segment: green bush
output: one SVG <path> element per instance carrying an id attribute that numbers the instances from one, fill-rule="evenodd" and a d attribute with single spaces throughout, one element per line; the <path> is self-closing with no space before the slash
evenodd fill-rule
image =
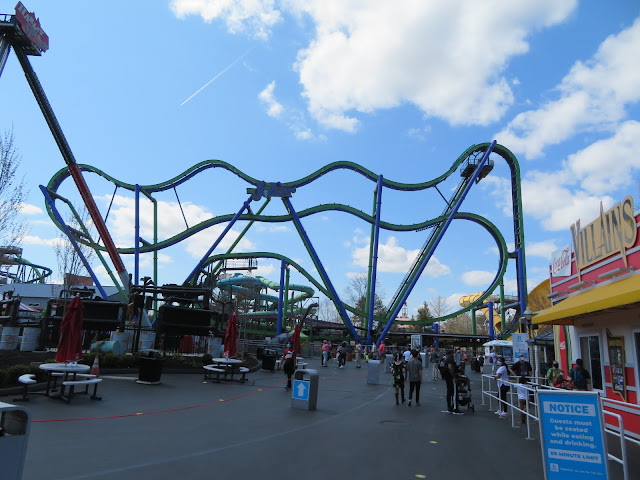
<path id="1" fill-rule="evenodd" d="M 207 353 L 202 356 L 202 365 L 208 365 L 212 364 L 212 355 Z"/>
<path id="2" fill-rule="evenodd" d="M 7 370 L 8 376 L 8 384 L 13 385 L 18 384 L 18 378 L 22 375 L 30 373 L 30 367 L 26 365 L 16 365 L 11 367 Z"/>
<path id="3" fill-rule="evenodd" d="M 7 385 L 8 379 L 8 372 L 5 370 L 0 370 L 0 387 L 3 387 Z"/>
<path id="4" fill-rule="evenodd" d="M 104 356 L 100 358 L 100 365 L 105 368 L 117 368 L 118 364 L 118 357 L 111 353 L 105 353 Z"/>

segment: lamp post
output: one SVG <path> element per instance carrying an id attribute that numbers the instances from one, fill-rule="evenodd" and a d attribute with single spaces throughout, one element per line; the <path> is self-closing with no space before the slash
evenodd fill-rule
<path id="1" fill-rule="evenodd" d="M 524 321 L 526 328 L 527 338 L 533 338 L 532 323 L 532 319 L 534 315 L 532 311 L 527 307 L 523 313 L 522 318 Z M 532 350 L 532 363 L 534 370 L 534 375 L 538 378 L 540 373 L 539 364 L 537 360 L 538 356 L 538 347 L 534 342 Z"/>

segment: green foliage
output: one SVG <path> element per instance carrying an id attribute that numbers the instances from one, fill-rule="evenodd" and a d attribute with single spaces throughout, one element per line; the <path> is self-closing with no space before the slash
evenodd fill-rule
<path id="1" fill-rule="evenodd" d="M 18 384 L 18 378 L 22 375 L 30 373 L 30 367 L 27 365 L 16 365 L 11 367 L 7 370 L 8 376 L 8 385 Z"/>
<path id="2" fill-rule="evenodd" d="M 0 370 L 0 387 L 3 387 L 7 385 L 8 381 L 8 372 L 5 370 Z"/>
<path id="3" fill-rule="evenodd" d="M 212 364 L 212 355 L 207 353 L 202 356 L 202 365 L 208 365 Z"/>
<path id="4" fill-rule="evenodd" d="M 429 307 L 426 301 L 424 301 L 422 305 L 417 309 L 417 320 L 421 321 L 426 320 L 433 318 L 430 311 Z"/>

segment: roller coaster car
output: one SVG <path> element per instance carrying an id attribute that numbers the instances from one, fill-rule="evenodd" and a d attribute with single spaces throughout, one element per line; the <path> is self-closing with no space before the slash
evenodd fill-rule
<path id="1" fill-rule="evenodd" d="M 464 178 L 469 178 L 475 171 L 478 165 L 481 161 L 481 157 L 479 158 L 468 158 L 462 165 L 460 172 L 460 176 Z M 482 168 L 476 181 L 478 181 L 487 176 L 492 170 L 494 166 L 494 161 L 489 158 Z"/>
<path id="2" fill-rule="evenodd" d="M 109 301 L 83 299 L 82 303 L 84 307 L 83 330 L 102 331 L 113 331 L 124 328 L 124 321 L 127 306 L 125 303 Z M 59 326 L 62 321 L 65 309 L 65 304 L 71 301 L 70 299 L 55 298 L 57 299 L 51 299 L 47 302 L 46 315 L 47 324 L 53 326 Z"/>
<path id="3" fill-rule="evenodd" d="M 162 334 L 181 335 L 210 335 L 219 336 L 218 331 L 213 325 L 217 318 L 218 314 L 210 310 L 169 305 L 161 305 L 158 312 L 157 325 L 158 333 Z"/>

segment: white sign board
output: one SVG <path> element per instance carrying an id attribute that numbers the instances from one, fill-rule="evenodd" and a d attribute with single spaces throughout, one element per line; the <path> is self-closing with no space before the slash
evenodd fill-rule
<path id="1" fill-rule="evenodd" d="M 525 358 L 528 362 L 528 346 L 526 342 L 527 338 L 527 333 L 512 333 L 513 353 L 514 361 L 516 361 L 520 355 L 524 355 Z"/>

